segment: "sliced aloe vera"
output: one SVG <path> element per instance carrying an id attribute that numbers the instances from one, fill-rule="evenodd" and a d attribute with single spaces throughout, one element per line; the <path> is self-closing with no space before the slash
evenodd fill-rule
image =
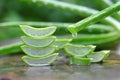
<path id="1" fill-rule="evenodd" d="M 21 46 L 21 47 L 24 52 L 25 53 L 30 56 L 35 57 L 45 57 L 51 54 L 55 51 L 55 50 L 57 48 L 53 47 L 48 46 L 50 47 L 38 48 L 32 47 L 25 45 Z"/>
<path id="2" fill-rule="evenodd" d="M 110 51 L 108 50 L 105 50 L 97 52 L 92 52 L 94 53 L 87 56 L 88 58 L 92 58 L 92 62 L 99 62 L 105 59 L 109 56 Z"/>
<path id="3" fill-rule="evenodd" d="M 81 58 L 78 56 L 71 56 L 70 59 L 70 64 L 79 65 L 89 65 L 91 62 L 91 58 Z"/>
<path id="4" fill-rule="evenodd" d="M 42 28 L 34 28 L 30 26 L 25 25 L 21 25 L 20 27 L 23 32 L 27 35 L 31 37 L 34 37 L 39 38 L 49 36 L 53 34 L 56 30 L 56 27 L 52 27 Z"/>
<path id="5" fill-rule="evenodd" d="M 57 50 L 64 48 L 65 44 L 69 43 L 71 40 L 72 39 L 56 39 L 55 42 L 52 43 L 53 46 L 57 46 Z"/>
<path id="6" fill-rule="evenodd" d="M 58 53 L 54 53 L 54 54 L 47 56 L 43 58 L 38 58 L 27 56 L 23 56 L 22 59 L 24 62 L 31 66 L 44 66 L 52 64 L 57 58 L 58 57 Z"/>
<path id="7" fill-rule="evenodd" d="M 37 47 L 44 47 L 48 46 L 55 41 L 56 37 L 52 36 L 52 37 L 38 38 L 32 38 L 27 36 L 23 36 L 21 37 L 23 42 L 28 45 L 30 46 Z"/>
<path id="8" fill-rule="evenodd" d="M 83 57 L 89 54 L 94 50 L 96 46 L 91 46 L 90 44 L 90 46 L 76 45 L 70 44 L 66 44 L 64 48 L 66 52 L 70 55 L 75 56 Z"/>

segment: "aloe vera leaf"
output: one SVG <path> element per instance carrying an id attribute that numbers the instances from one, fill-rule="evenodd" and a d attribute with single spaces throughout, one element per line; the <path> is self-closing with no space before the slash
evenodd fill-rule
<path id="1" fill-rule="evenodd" d="M 0 24 L 1 29 L 2 28 L 6 27 L 9 28 L 11 28 L 6 26 L 8 26 L 15 27 L 13 26 L 24 25 L 28 25 L 38 27 L 36 28 L 42 27 L 55 26 L 59 27 L 58 28 L 66 27 L 71 24 L 73 23 L 67 23 L 53 22 L 38 22 L 30 21 L 32 22 L 26 21 L 20 21 L 18 22 L 1 22 Z"/>
<path id="2" fill-rule="evenodd" d="M 14 42 L 16 43 L 12 43 L 7 45 L 0 46 L 0 55 L 4 54 L 8 54 L 20 52 L 21 51 L 20 46 L 24 43 L 20 42 Z"/>
<path id="3" fill-rule="evenodd" d="M 95 25 L 91 25 L 80 31 L 79 33 L 84 33 L 91 34 L 89 33 L 94 34 L 100 34 L 112 32 L 115 30 L 113 28 L 107 25 L 99 24 L 93 24 Z"/>
<path id="4" fill-rule="evenodd" d="M 73 38 L 71 42 L 74 43 L 76 43 L 79 44 L 77 43 L 82 44 L 95 44 L 96 45 L 110 42 L 114 41 L 120 38 L 120 34 L 119 36 L 118 32 L 110 32 L 112 33 L 104 34 L 90 35 L 85 35 L 81 36 L 83 35 L 78 35 L 77 37 Z"/>
<path id="5" fill-rule="evenodd" d="M 92 61 L 90 62 L 99 62 L 105 59 L 109 56 L 110 51 L 108 50 L 102 50 L 104 51 L 94 52 L 91 54 L 86 56 L 89 58 L 92 58 Z"/>
<path id="6" fill-rule="evenodd" d="M 102 19 L 103 19 L 108 16 L 120 10 L 120 2 L 117 3 L 103 10 L 98 13 L 93 15 L 78 22 L 74 24 L 69 26 L 68 29 L 72 34 L 76 33 L 81 30 L 88 26 L 97 22 L 101 20 Z"/>
<path id="7" fill-rule="evenodd" d="M 39 6 L 39 4 L 42 5 L 55 9 L 59 9 L 74 13 L 80 15 L 85 16 L 89 16 L 95 14 L 96 14 L 100 11 L 93 9 L 82 6 L 78 5 L 80 6 L 72 4 L 58 1 L 54 0 L 53 1 L 47 0 L 34 0 L 34 3 L 38 4 Z M 111 25 L 117 30 L 119 30 L 120 29 L 119 26 L 119 22 L 113 18 L 112 17 L 108 17 L 104 20 L 102 20 L 103 23 L 107 23 Z M 112 10 L 111 12 L 113 13 Z"/>
<path id="8" fill-rule="evenodd" d="M 24 62 L 31 66 L 46 66 L 52 64 L 57 58 L 59 54 L 57 53 L 53 53 L 55 54 L 52 54 L 43 58 L 36 58 L 28 56 L 23 56 L 22 59 Z"/>
<path id="9" fill-rule="evenodd" d="M 23 32 L 27 35 L 31 37 L 39 38 L 49 36 L 53 34 L 56 30 L 56 27 L 52 27 L 42 28 L 34 28 L 30 26 L 25 25 L 21 25 L 20 27 Z"/>
<path id="10" fill-rule="evenodd" d="M 69 32 L 67 29 L 68 26 L 74 23 L 64 23 L 50 22 L 3 22 L 1 23 L 0 24 L 0 28 L 2 28 L 6 29 L 7 27 L 7 29 L 12 27 L 12 28 L 16 29 L 14 28 L 19 26 L 17 25 L 22 25 L 27 24 L 25 25 L 35 26 L 37 28 L 51 26 L 56 26 L 57 28 L 56 32 L 54 33 L 56 34 L 60 34 L 58 35 L 70 33 Z M 113 29 L 111 26 L 100 24 L 93 24 L 95 25 L 91 25 L 82 30 L 81 33 L 96 33 L 94 34 L 99 33 L 107 33 L 113 31 L 114 31 L 114 27 Z M 19 33 L 23 33 L 20 31 L 16 28 Z"/>
<path id="11" fill-rule="evenodd" d="M 79 5 L 79 6 L 72 4 L 60 1 L 55 0 L 51 1 L 47 0 L 33 0 L 33 2 L 39 5 L 39 4 L 44 6 L 56 9 L 59 9 L 72 12 L 77 14 L 81 14 L 83 16 L 96 13 L 97 11 L 93 9 L 82 6 Z"/>
<path id="12" fill-rule="evenodd" d="M 94 50 L 96 46 L 88 46 L 78 45 L 70 44 L 66 44 L 64 48 L 67 53 L 71 56 L 76 56 L 83 57 L 91 53 L 91 51 L 93 51 Z"/>
<path id="13" fill-rule="evenodd" d="M 40 48 L 32 47 L 25 45 L 24 45 L 20 47 L 22 48 L 22 49 L 24 53 L 25 53 L 30 56 L 35 57 L 45 57 L 51 54 L 55 51 L 55 49 L 57 48 L 53 47 L 48 46 L 50 47 L 44 47 Z"/>
<path id="14" fill-rule="evenodd" d="M 83 66 L 88 65 L 90 65 L 91 61 L 91 58 L 81 58 L 78 56 L 71 56 L 70 59 L 70 64 L 79 65 Z"/>
<path id="15" fill-rule="evenodd" d="M 65 48 L 63 47 L 73 39 L 56 39 L 55 42 L 54 42 L 50 45 L 57 46 L 57 49 L 55 50 L 59 50 L 63 48 Z"/>
<path id="16" fill-rule="evenodd" d="M 102 0 L 102 4 L 103 4 L 107 7 L 108 7 L 114 4 L 111 0 Z M 112 16 L 119 21 L 120 21 L 120 11 L 118 12 L 113 14 Z"/>
<path id="17" fill-rule="evenodd" d="M 21 37 L 23 42 L 27 45 L 34 47 L 44 47 L 48 46 L 54 42 L 56 38 L 57 37 L 53 36 L 42 38 L 32 38 L 27 36 L 23 36 Z"/>

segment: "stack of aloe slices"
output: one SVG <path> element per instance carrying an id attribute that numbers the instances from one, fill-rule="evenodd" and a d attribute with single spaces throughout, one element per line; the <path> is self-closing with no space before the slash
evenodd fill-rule
<path id="1" fill-rule="evenodd" d="M 108 56 L 110 52 L 109 50 L 105 50 L 97 52 L 94 52 L 94 51 L 96 47 L 97 46 L 90 45 L 84 46 L 86 45 L 80 45 L 70 44 L 66 44 L 64 48 L 66 52 L 67 52 L 70 57 L 70 64 L 81 65 L 88 65 L 92 62 L 100 62 L 108 57 Z"/>
<path id="2" fill-rule="evenodd" d="M 65 44 L 71 41 L 70 39 L 56 39 L 56 37 L 51 35 L 56 31 L 56 27 L 39 28 L 34 28 L 30 26 L 25 25 L 21 25 L 20 27 L 22 31 L 26 34 L 26 36 L 22 36 L 21 38 L 24 44 L 24 45 L 21 46 L 21 47 L 23 51 L 26 55 L 27 56 L 23 56 L 22 59 L 24 62 L 31 66 L 43 66 L 52 64 L 57 58 L 58 57 L 58 53 L 53 53 L 57 50 L 59 50 L 63 48 Z"/>
<path id="3" fill-rule="evenodd" d="M 55 41 L 56 37 L 52 36 L 51 35 L 55 32 L 56 28 L 56 27 L 40 28 L 35 28 L 25 25 L 21 25 L 20 27 L 22 30 L 27 36 L 23 36 L 21 37 L 22 41 L 26 44 L 21 46 L 21 47 L 24 52 L 24 54 L 25 52 L 27 56 L 24 56 L 22 57 L 23 61 L 27 63 L 28 65 L 33 66 L 38 66 L 49 65 L 55 61 L 58 55 L 58 53 L 54 53 L 56 48 L 55 46 L 51 46 L 51 44 Z"/>
<path id="4" fill-rule="evenodd" d="M 34 28 L 30 26 L 25 25 L 21 25 L 20 27 L 22 31 L 26 34 L 26 36 L 22 36 L 21 38 L 24 43 L 25 44 L 21 46 L 21 47 L 23 51 L 26 55 L 27 56 L 23 56 L 22 59 L 24 62 L 31 66 L 43 66 L 52 64 L 58 57 L 59 54 L 54 52 L 61 49 L 64 49 L 67 53 L 68 56 L 70 56 L 70 64 L 81 65 L 88 65 L 92 62 L 99 62 L 107 58 L 110 52 L 109 50 L 105 50 L 97 52 L 94 52 L 94 51 L 96 47 L 97 46 L 90 45 L 84 46 L 86 45 L 79 45 L 71 44 L 69 43 L 73 40 L 71 39 L 56 39 L 56 37 L 51 35 L 56 31 L 56 27 L 39 28 Z"/>

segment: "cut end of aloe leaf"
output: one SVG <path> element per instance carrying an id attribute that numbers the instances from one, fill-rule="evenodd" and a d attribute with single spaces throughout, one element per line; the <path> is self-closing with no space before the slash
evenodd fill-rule
<path id="1" fill-rule="evenodd" d="M 67 53 L 72 56 L 79 56 L 83 57 L 89 54 L 94 51 L 95 47 L 96 46 L 90 46 L 76 45 L 70 44 L 66 44 L 64 48 Z"/>
<path id="2" fill-rule="evenodd" d="M 36 58 L 28 56 L 23 56 L 22 59 L 25 63 L 31 66 L 46 66 L 52 64 L 57 58 L 59 54 L 57 53 L 55 53 L 53 54 L 43 58 Z"/>
<path id="3" fill-rule="evenodd" d="M 81 58 L 78 56 L 79 57 L 75 56 L 71 56 L 70 59 L 70 64 L 79 65 L 83 66 L 88 65 L 90 65 L 91 61 L 91 58 Z"/>
<path id="4" fill-rule="evenodd" d="M 21 30 L 27 35 L 31 37 L 39 38 L 49 36 L 53 34 L 56 30 L 56 27 L 52 26 L 53 27 L 41 28 L 36 28 L 26 25 L 20 25 Z"/>
<path id="5" fill-rule="evenodd" d="M 77 32 L 74 26 L 73 25 L 69 25 L 71 26 L 67 26 L 69 27 L 67 28 L 72 34 L 76 34 Z"/>
<path id="6" fill-rule="evenodd" d="M 110 51 L 108 50 L 102 50 L 104 51 L 94 52 L 86 57 L 91 58 L 92 58 L 92 62 L 99 62 L 105 59 L 109 56 Z"/>
<path id="7" fill-rule="evenodd" d="M 26 36 L 22 36 L 21 38 L 23 42 L 27 45 L 34 47 L 44 47 L 48 46 L 54 42 L 56 38 L 57 37 L 53 36 L 42 38 L 34 38 Z"/>
<path id="8" fill-rule="evenodd" d="M 21 47 L 24 52 L 25 53 L 30 56 L 35 57 L 45 57 L 52 54 L 55 50 L 57 48 L 53 47 L 48 46 L 50 47 L 38 48 L 32 47 L 25 45 L 21 46 Z"/>

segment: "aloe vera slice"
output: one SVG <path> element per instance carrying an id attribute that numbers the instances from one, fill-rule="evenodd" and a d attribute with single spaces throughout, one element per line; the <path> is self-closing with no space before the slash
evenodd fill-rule
<path id="1" fill-rule="evenodd" d="M 48 46 L 55 41 L 56 37 L 53 36 L 51 37 L 39 38 L 41 39 L 37 38 L 33 38 L 25 36 L 23 36 L 21 37 L 23 42 L 28 45 L 30 46 L 37 47 L 44 47 Z"/>
<path id="2" fill-rule="evenodd" d="M 24 52 L 25 53 L 30 56 L 35 57 L 45 57 L 51 54 L 55 51 L 55 47 L 52 47 L 48 46 L 50 47 L 38 48 L 32 47 L 25 45 L 21 46 L 21 47 Z"/>
<path id="3" fill-rule="evenodd" d="M 39 38 L 49 36 L 53 34 L 56 30 L 56 27 L 52 27 L 42 28 L 34 28 L 30 26 L 26 25 L 20 25 L 21 30 L 27 35 L 31 37 Z"/>
<path id="4" fill-rule="evenodd" d="M 47 56 L 43 58 L 38 58 L 27 56 L 23 56 L 22 59 L 24 62 L 31 66 L 44 66 L 52 64 L 57 58 L 58 57 L 58 53 L 54 53 L 54 54 Z"/>
<path id="5" fill-rule="evenodd" d="M 70 64 L 79 65 L 89 65 L 90 64 L 92 59 L 90 58 L 81 58 L 78 56 L 71 56 L 70 59 Z"/>
<path id="6" fill-rule="evenodd" d="M 91 46 L 93 45 L 89 46 L 77 45 L 70 44 L 66 44 L 64 48 L 66 52 L 70 55 L 75 56 L 83 57 L 89 54 L 94 50 L 96 46 Z"/>
<path id="7" fill-rule="evenodd" d="M 92 58 L 92 61 L 90 62 L 99 62 L 105 59 L 109 56 L 110 51 L 108 50 L 102 50 L 104 51 L 94 52 L 94 53 L 87 56 L 88 58 Z"/>
<path id="8" fill-rule="evenodd" d="M 69 43 L 72 39 L 56 39 L 55 42 L 54 42 L 50 45 L 57 46 L 57 47 L 56 51 L 57 50 L 64 48 L 65 44 Z"/>

